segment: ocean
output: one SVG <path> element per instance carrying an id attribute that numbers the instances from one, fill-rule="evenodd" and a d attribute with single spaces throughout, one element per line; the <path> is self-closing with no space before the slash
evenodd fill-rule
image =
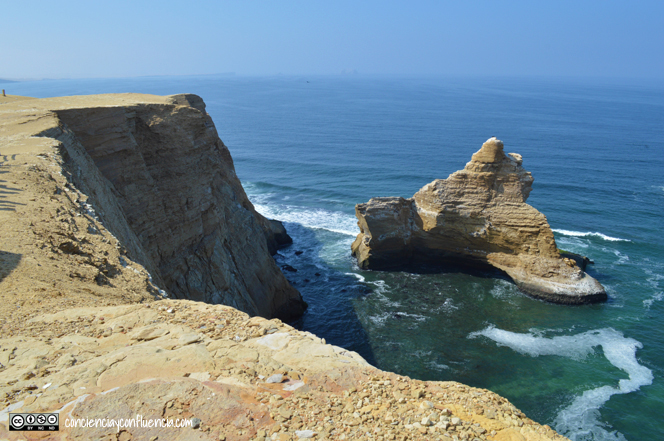
<path id="1" fill-rule="evenodd" d="M 160 94 L 193 93 L 203 96 L 220 136 L 230 150 L 244 188 L 259 212 L 284 222 L 295 242 L 275 256 L 278 264 L 298 270 L 284 272 L 310 305 L 305 315 L 292 325 L 359 353 L 378 368 L 425 380 L 453 380 L 492 390 L 506 397 L 535 421 L 549 425 L 573 440 L 651 440 L 664 433 L 664 237 L 664 84 L 560 79 L 487 78 L 289 77 L 205 76 L 78 80 L 48 80 L 0 84 L 10 94 L 44 97 L 77 94 L 132 92 Z M 547 216 L 559 248 L 586 255 L 595 262 L 587 271 L 606 287 L 610 300 L 604 304 L 572 307 L 550 304 L 527 297 L 499 272 L 471 272 L 458 268 L 419 268 L 413 272 L 360 271 L 350 254 L 350 245 L 358 231 L 353 206 L 377 196 L 411 196 L 425 184 L 461 169 L 491 135 L 503 140 L 506 152 L 520 153 L 535 180 L 528 202 Z"/>

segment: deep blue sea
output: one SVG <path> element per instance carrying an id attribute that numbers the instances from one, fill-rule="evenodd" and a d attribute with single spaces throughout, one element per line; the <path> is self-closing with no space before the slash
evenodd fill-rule
<path id="1" fill-rule="evenodd" d="M 357 351 L 377 367 L 424 380 L 454 380 L 495 391 L 509 399 L 533 419 L 575 440 L 658 440 L 664 432 L 664 85 L 582 80 L 429 78 L 193 76 L 82 80 L 53 80 L 0 84 L 10 94 L 44 97 L 75 94 L 126 92 L 169 94 L 188 92 L 202 95 L 221 137 L 232 153 L 237 173 L 256 208 L 266 216 L 284 221 L 295 243 L 277 254 L 277 262 L 298 269 L 286 274 L 311 307 L 295 325 L 338 345 Z M 460 169 L 491 135 L 503 140 L 506 151 L 523 154 L 523 165 L 536 178 L 528 202 L 547 216 L 560 248 L 589 256 L 595 263 L 588 271 L 606 287 L 610 301 L 599 305 L 571 307 L 551 304 L 525 297 L 509 281 L 495 273 L 467 273 L 453 268 L 415 273 L 360 271 L 351 257 L 350 244 L 358 232 L 353 206 L 376 196 L 410 196 L 427 183 Z"/>

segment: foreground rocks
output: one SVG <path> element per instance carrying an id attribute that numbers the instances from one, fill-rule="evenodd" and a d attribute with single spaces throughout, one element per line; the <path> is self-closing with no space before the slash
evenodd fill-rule
<path id="1" fill-rule="evenodd" d="M 313 335 L 298 331 L 276 319 L 252 318 L 232 308 L 183 300 L 164 300 L 144 304 L 97 308 L 75 308 L 40 316 L 7 329 L 16 336 L 0 339 L 0 408 L 0 439 L 39 439 L 43 434 L 7 431 L 8 412 L 33 412 L 60 411 L 60 432 L 52 432 L 49 439 L 278 440 L 318 439 L 359 440 L 551 440 L 566 439 L 530 420 L 506 400 L 486 390 L 472 388 L 453 382 L 423 382 L 374 369 L 355 353 L 328 344 Z M 65 428 L 66 418 L 136 418 L 139 414 L 144 419 L 196 419 L 199 428 Z"/>
<path id="2" fill-rule="evenodd" d="M 522 166 L 522 157 L 516 153 L 504 154 L 502 141 L 491 137 L 473 157 L 465 168 L 452 174 L 445 180 L 436 180 L 425 186 L 410 199 L 395 197 L 372 198 L 369 202 L 356 205 L 356 214 L 361 232 L 352 245 L 352 251 L 362 269 L 387 269 L 414 263 L 448 263 L 482 266 L 490 265 L 506 272 L 521 290 L 534 297 L 558 303 L 579 304 L 605 301 L 607 296 L 601 284 L 584 272 L 573 259 L 560 257 L 552 231 L 544 215 L 525 202 L 532 188 L 533 177 Z"/>

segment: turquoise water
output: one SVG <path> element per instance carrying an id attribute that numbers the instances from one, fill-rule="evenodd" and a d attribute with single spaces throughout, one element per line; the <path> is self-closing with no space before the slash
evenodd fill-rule
<path id="1" fill-rule="evenodd" d="M 550 425 L 574 440 L 653 439 L 664 433 L 664 340 L 661 336 L 664 322 L 664 86 L 553 80 L 481 79 L 417 79 L 305 77 L 242 78 L 218 76 L 90 80 L 60 80 L 7 84 L 8 93 L 41 97 L 74 94 L 128 92 L 167 94 L 189 92 L 201 95 L 235 161 L 238 175 L 259 212 L 285 222 L 295 244 L 280 251 L 277 262 L 298 269 L 286 274 L 311 306 L 295 325 L 359 353 L 378 367 L 425 380 L 455 380 L 492 390 L 510 399 L 533 419 Z M 560 248 L 587 255 L 596 262 L 588 271 L 608 289 L 608 303 L 568 308 L 527 298 L 498 273 L 469 273 L 457 268 L 417 268 L 410 272 L 359 271 L 350 255 L 350 244 L 358 231 L 353 206 L 375 196 L 410 196 L 425 184 L 462 168 L 490 135 L 505 141 L 506 151 L 521 153 L 535 180 L 529 203 L 547 215 Z"/>

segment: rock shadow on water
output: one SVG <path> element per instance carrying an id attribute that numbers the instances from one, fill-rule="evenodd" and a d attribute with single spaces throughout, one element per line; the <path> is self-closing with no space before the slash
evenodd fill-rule
<path id="1" fill-rule="evenodd" d="M 376 360 L 367 333 L 355 311 L 352 303 L 353 299 L 368 295 L 372 292 L 370 288 L 361 284 L 357 278 L 334 268 L 321 257 L 323 242 L 317 238 L 318 231 L 295 223 L 285 223 L 288 233 L 293 239 L 293 244 L 282 247 L 274 257 L 277 263 L 290 283 L 299 291 L 309 306 L 303 315 L 289 324 L 299 330 L 311 332 L 329 343 L 358 353 L 369 363 L 375 366 Z M 323 234 L 340 234 L 327 231 Z"/>

